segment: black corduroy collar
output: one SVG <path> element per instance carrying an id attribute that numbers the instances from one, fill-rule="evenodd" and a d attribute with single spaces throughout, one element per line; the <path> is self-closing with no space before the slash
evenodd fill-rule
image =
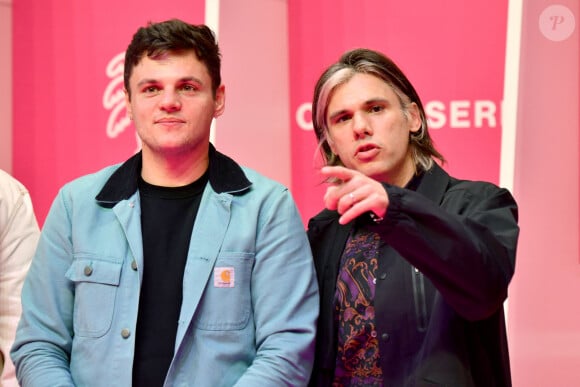
<path id="1" fill-rule="evenodd" d="M 139 152 L 133 156 L 122 164 L 109 178 L 95 199 L 101 206 L 110 208 L 120 201 L 130 198 L 138 189 L 138 180 L 141 173 L 142 165 L 142 153 Z M 241 194 L 247 190 L 252 184 L 248 179 L 240 166 L 232 159 L 216 150 L 214 146 L 210 143 L 209 152 L 209 182 L 216 193 L 224 193 Z"/>

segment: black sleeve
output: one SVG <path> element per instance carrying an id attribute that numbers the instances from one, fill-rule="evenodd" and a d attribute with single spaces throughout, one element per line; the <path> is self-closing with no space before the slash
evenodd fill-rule
<path id="1" fill-rule="evenodd" d="M 466 319 L 479 320 L 490 316 L 501 307 L 507 296 L 507 289 L 514 272 L 516 248 L 519 229 L 517 222 L 517 205 L 510 192 L 488 183 L 461 181 L 446 192 L 440 204 L 435 203 L 417 192 L 385 184 L 390 202 L 385 219 L 373 228 L 381 234 L 382 238 L 409 262 L 429 278 L 450 306 Z"/>

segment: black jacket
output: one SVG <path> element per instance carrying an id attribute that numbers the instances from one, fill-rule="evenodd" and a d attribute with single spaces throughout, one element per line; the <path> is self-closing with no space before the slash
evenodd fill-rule
<path id="1" fill-rule="evenodd" d="M 386 245 L 379 261 L 374 303 L 377 333 L 380 340 L 380 361 L 386 386 L 511 386 L 511 381 L 503 305 L 514 270 L 518 234 L 517 205 L 509 192 L 490 183 L 465 181 L 452 178 L 438 166 L 423 175 L 416 191 L 385 185 L 390 202 L 385 219 L 376 226 L 361 217 L 357 220 L 380 234 Z M 321 305 L 314 368 L 310 386 L 331 386 L 336 354 L 336 325 L 334 319 L 334 298 L 340 258 L 353 223 L 340 226 L 337 212 L 325 210 L 310 220 L 308 230 L 320 286 Z"/>

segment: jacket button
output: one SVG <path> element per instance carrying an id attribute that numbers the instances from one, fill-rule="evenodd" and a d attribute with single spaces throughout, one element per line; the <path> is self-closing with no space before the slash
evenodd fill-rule
<path id="1" fill-rule="evenodd" d="M 92 267 L 90 266 L 85 266 L 84 271 L 85 276 L 91 276 L 91 275 L 93 271 Z"/>
<path id="2" fill-rule="evenodd" d="M 130 330 L 126 328 L 123 328 L 121 332 L 121 336 L 125 339 L 129 338 L 131 333 L 130 334 Z"/>
<path id="3" fill-rule="evenodd" d="M 136 271 L 137 269 L 137 264 L 135 260 L 134 259 L 131 263 L 131 268 Z"/>
<path id="4" fill-rule="evenodd" d="M 383 280 L 386 279 L 387 275 L 387 274 L 388 273 L 384 272 L 380 274 L 379 277 L 382 281 Z"/>
<path id="5" fill-rule="evenodd" d="M 384 341 L 389 341 L 390 337 L 391 336 L 387 333 L 383 333 L 381 336 L 381 339 Z"/>

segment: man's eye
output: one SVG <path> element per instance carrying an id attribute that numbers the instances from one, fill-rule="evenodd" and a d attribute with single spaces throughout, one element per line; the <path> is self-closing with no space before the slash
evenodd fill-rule
<path id="1" fill-rule="evenodd" d="M 149 86 L 143 89 L 145 90 L 142 90 L 146 93 L 154 93 L 158 91 L 159 90 L 158 87 L 154 86 Z"/>
<path id="2" fill-rule="evenodd" d="M 350 116 L 348 115 L 344 115 L 337 117 L 335 121 L 337 123 L 348 121 L 350 118 Z"/>
<path id="3" fill-rule="evenodd" d="M 375 106 L 371 106 L 369 110 L 371 112 L 379 112 L 383 110 L 383 107 L 379 105 L 373 105 Z"/>
<path id="4" fill-rule="evenodd" d="M 197 89 L 194 85 L 188 84 L 186 84 L 182 86 L 182 90 L 185 91 L 189 92 L 196 91 Z"/>

